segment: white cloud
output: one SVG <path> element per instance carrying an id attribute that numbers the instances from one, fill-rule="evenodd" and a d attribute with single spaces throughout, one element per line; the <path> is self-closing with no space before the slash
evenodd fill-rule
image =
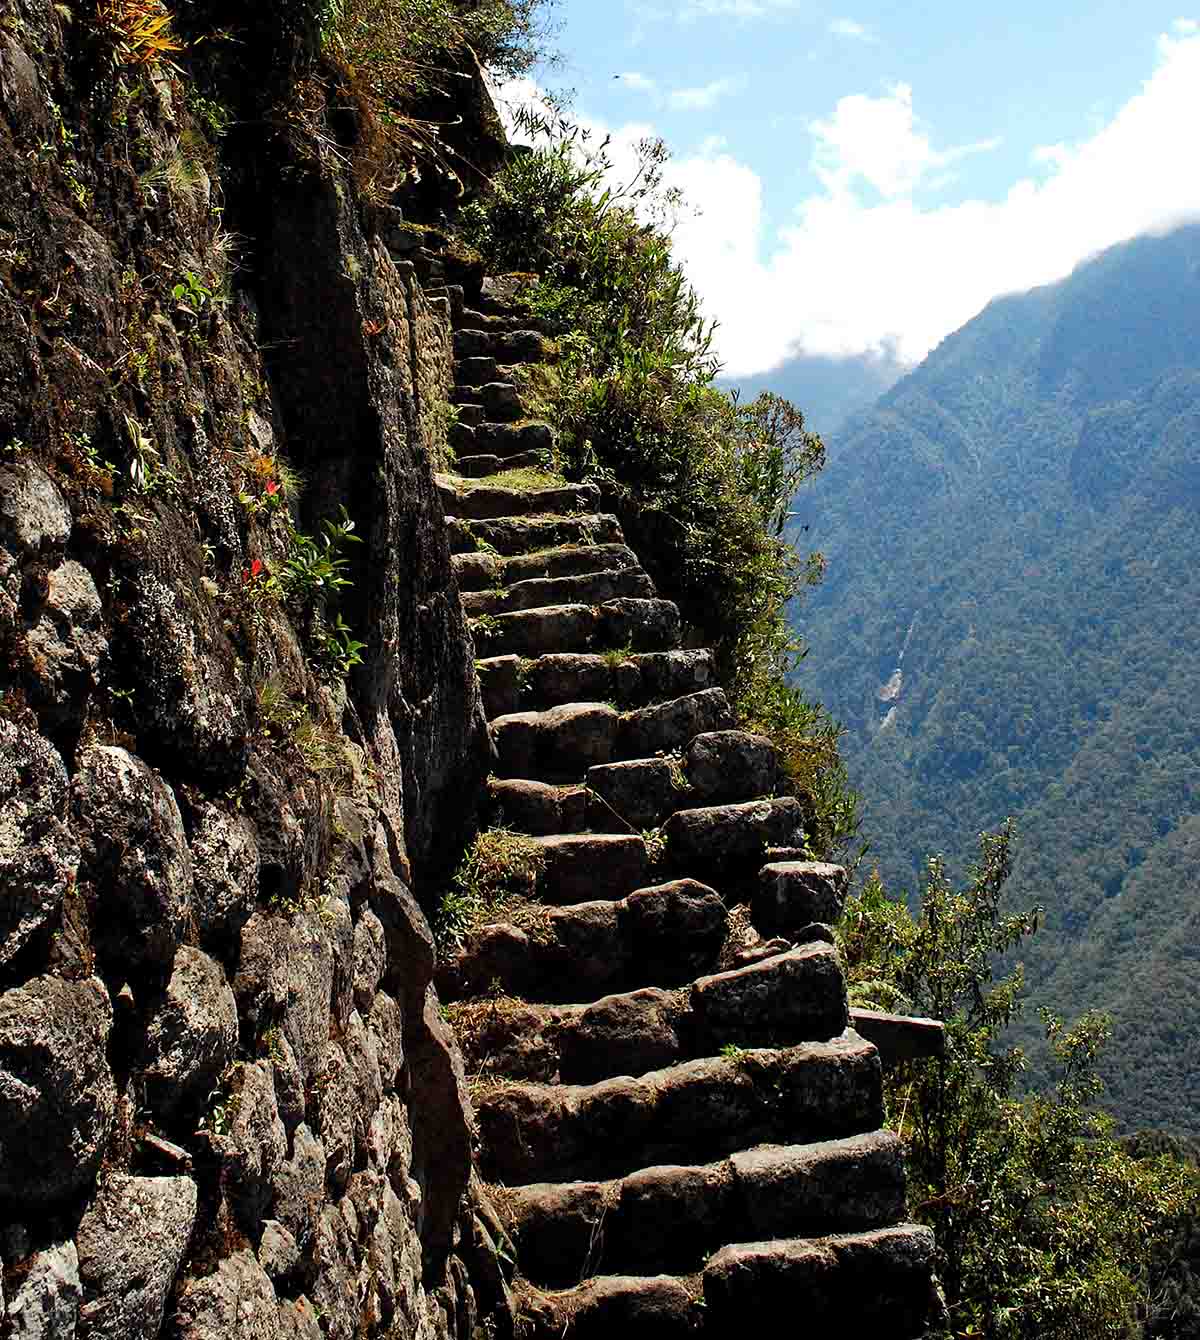
<path id="1" fill-rule="evenodd" d="M 636 71 L 619 73 L 616 77 L 623 85 L 633 90 L 652 94 L 657 91 L 657 83 L 653 78 Z"/>
<path id="2" fill-rule="evenodd" d="M 836 18 L 828 26 L 828 32 L 832 35 L 865 42 L 873 43 L 877 40 L 872 30 L 865 25 L 849 18 Z"/>
<path id="3" fill-rule="evenodd" d="M 859 177 L 886 198 L 910 194 L 932 171 L 944 169 L 965 156 L 995 148 L 1000 141 L 991 140 L 941 151 L 935 150 L 927 136 L 916 127 L 911 86 L 897 83 L 884 98 L 872 98 L 861 94 L 841 98 L 829 121 L 814 121 L 809 128 L 816 142 L 812 166 L 828 192 L 837 196 L 850 190 Z"/>
<path id="4" fill-rule="evenodd" d="M 736 78 L 725 77 L 710 82 L 702 86 L 674 90 L 670 94 L 668 100 L 670 107 L 675 110 L 707 110 L 713 107 L 719 99 L 738 90 L 742 85 L 742 81 Z"/>
<path id="5" fill-rule="evenodd" d="M 689 208 L 675 228 L 675 249 L 711 316 L 719 320 L 718 347 L 732 376 L 766 371 L 800 351 L 834 356 L 886 351 L 913 364 L 997 296 L 1061 279 L 1086 257 L 1120 241 L 1200 217 L 1200 174 L 1193 170 L 1190 128 L 1200 119 L 1200 29 L 1200 24 L 1159 38 L 1157 65 L 1143 87 L 1090 137 L 1078 143 L 1037 146 L 1030 149 L 1031 171 L 998 199 L 928 204 L 928 194 L 967 153 L 982 152 L 991 142 L 939 149 L 916 117 L 912 91 L 901 84 L 880 98 L 844 97 L 828 117 L 809 126 L 820 190 L 798 203 L 787 226 L 768 235 L 761 179 L 724 144 L 713 140 L 668 168 L 668 183 L 682 188 Z M 616 130 L 610 149 L 618 178 L 628 179 L 638 139 L 654 132 L 646 123 Z"/>
<path id="6" fill-rule="evenodd" d="M 1172 26 L 1173 31 L 1178 35 L 1183 36 L 1189 36 L 1200 32 L 1200 22 L 1193 18 L 1181 18 L 1174 19 Z"/>
<path id="7" fill-rule="evenodd" d="M 718 345 L 732 375 L 766 371 L 798 351 L 836 355 L 889 351 L 913 363 L 997 296 L 1061 279 L 1085 258 L 1110 245 L 1200 216 L 1200 175 L 1192 170 L 1190 128 L 1200 116 L 1200 24 L 1195 31 L 1160 38 L 1157 67 L 1138 94 L 1081 144 L 1042 146 L 1033 152 L 1038 174 L 1016 181 L 1002 199 L 925 205 L 913 193 L 975 145 L 938 151 L 911 118 L 911 95 L 901 87 L 871 106 L 839 104 L 830 118 L 811 127 L 823 190 L 798 204 L 792 221 L 771 244 L 766 237 L 760 180 L 729 153 L 704 153 L 674 164 L 671 177 L 700 215 L 680 221 L 675 245 L 710 314 L 719 319 Z"/>
<path id="8" fill-rule="evenodd" d="M 687 22 L 698 18 L 719 16 L 742 18 L 759 18 L 768 14 L 791 10 L 801 6 L 805 0 L 682 0 L 678 13 L 681 20 Z"/>

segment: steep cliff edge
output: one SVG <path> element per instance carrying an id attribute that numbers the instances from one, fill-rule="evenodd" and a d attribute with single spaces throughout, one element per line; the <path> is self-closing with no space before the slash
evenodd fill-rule
<path id="1" fill-rule="evenodd" d="M 332 107 L 310 106 L 307 132 L 240 122 L 162 67 L 119 67 L 98 51 L 87 9 L 23 0 L 0 5 L 0 304 L 0 917 L 0 1217 L 8 1334 L 45 1337 L 473 1335 L 479 1318 L 470 1276 L 470 1121 L 458 1055 L 432 995 L 433 941 L 419 903 L 430 875 L 461 849 L 491 753 L 430 462 L 442 443 L 451 372 L 448 304 L 426 300 L 411 263 L 393 260 L 379 226 L 399 218 L 362 207 Z"/>

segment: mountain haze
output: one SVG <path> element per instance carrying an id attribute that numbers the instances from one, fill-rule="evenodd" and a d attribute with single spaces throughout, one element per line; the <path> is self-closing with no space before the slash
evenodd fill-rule
<path id="1" fill-rule="evenodd" d="M 1200 1131 L 1200 1079 L 1187 1054 L 1200 1032 L 1200 1008 L 1192 988 L 1200 942 L 1200 732 L 1197 727 L 1200 585 L 1195 550 L 1200 489 L 1200 228 L 1189 226 L 1164 237 L 1142 238 L 1101 254 L 1060 284 L 995 301 L 832 439 L 825 476 L 800 500 L 798 520 L 829 561 L 828 577 L 796 617 L 811 650 L 802 680 L 848 727 L 845 751 L 853 779 L 864 795 L 871 855 L 890 884 L 915 888 L 925 854 L 943 850 L 960 869 L 980 832 L 1015 814 L 1021 833 L 1012 896 L 1045 904 L 1048 918 L 1026 964 L 1036 1000 L 1073 1016 L 1090 1005 L 1109 1009 L 1118 1023 L 1108 1062 L 1111 1104 L 1125 1123 Z"/>

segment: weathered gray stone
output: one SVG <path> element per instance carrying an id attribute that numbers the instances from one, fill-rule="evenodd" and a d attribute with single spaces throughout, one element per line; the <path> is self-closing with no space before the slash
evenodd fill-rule
<path id="1" fill-rule="evenodd" d="M 100 599 L 89 571 L 72 559 L 48 573 L 44 603 L 36 622 L 26 632 L 27 651 L 35 670 L 32 680 L 35 702 L 53 725 L 80 724 L 86 709 L 88 697 L 96 686 L 99 667 L 109 648 Z"/>
<path id="2" fill-rule="evenodd" d="M 599 648 L 629 647 L 635 652 L 662 652 L 677 648 L 680 639 L 681 623 L 678 607 L 670 601 L 658 599 L 621 598 L 608 601 L 599 606 L 595 638 Z"/>
<path id="3" fill-rule="evenodd" d="M 79 1340 L 152 1340 L 160 1334 L 166 1303 L 185 1252 L 197 1214 L 197 1187 L 189 1177 L 149 1178 L 113 1175 L 104 1182 L 97 1200 L 84 1216 L 77 1235 L 80 1273 L 89 1300 L 80 1311 Z"/>
<path id="4" fill-rule="evenodd" d="M 840 918 L 848 889 L 848 873 L 842 866 L 809 861 L 805 862 L 775 862 L 764 865 L 760 871 L 752 903 L 752 914 L 755 926 L 765 933 L 780 932 L 786 934 L 810 923 L 833 924 Z"/>
<path id="5" fill-rule="evenodd" d="M 325 1070 L 321 1076 L 320 1121 L 318 1132 L 326 1154 L 326 1181 L 339 1196 L 346 1188 L 354 1165 L 355 1143 L 355 1097 L 351 1070 L 342 1047 L 336 1043 L 331 1043 L 327 1053 Z"/>
<path id="6" fill-rule="evenodd" d="M 0 966 L 9 963 L 34 935 L 53 921 L 78 869 L 80 848 L 64 822 L 68 793 L 67 772 L 57 752 L 45 739 L 7 720 L 0 720 L 0 889 Z"/>
<path id="7" fill-rule="evenodd" d="M 504 382 L 490 382 L 479 387 L 482 394 L 480 398 L 489 418 L 495 421 L 520 418 L 524 412 L 519 392 L 513 384 Z"/>
<path id="8" fill-rule="evenodd" d="M 315 1229 L 316 1218 L 323 1201 L 326 1161 L 324 1148 L 306 1125 L 302 1124 L 295 1131 L 291 1158 L 287 1162 L 276 1165 L 271 1174 L 272 1214 L 293 1236 L 302 1250 L 307 1248 Z"/>
<path id="9" fill-rule="evenodd" d="M 621 899 L 637 888 L 645 878 L 648 862 L 645 843 L 641 836 L 630 834 L 595 833 L 536 838 L 545 858 L 545 865 L 538 877 L 538 894 L 543 901 L 561 905 L 598 897 Z"/>
<path id="10" fill-rule="evenodd" d="M 655 829 L 679 805 L 683 797 L 678 785 L 680 779 L 678 771 L 665 758 L 626 761 L 591 767 L 587 774 L 587 786 L 594 794 L 592 805 L 593 827 L 603 828 L 606 815 L 610 824 L 614 814 L 637 830 Z"/>
<path id="11" fill-rule="evenodd" d="M 587 1007 L 563 1029 L 559 1043 L 559 1065 L 562 1082 L 570 1084 L 592 1083 L 612 1074 L 637 1075 L 669 1066 L 684 1058 L 684 1046 L 678 1031 L 678 1023 L 687 1006 L 678 993 L 650 986 L 628 994 L 605 997 Z"/>
<path id="12" fill-rule="evenodd" d="M 72 983 L 53 977 L 42 977 L 0 995 L 0 1201 L 16 1202 L 29 1209 L 40 1209 L 88 1187 L 98 1165 L 115 1113 L 116 1091 L 106 1054 L 113 1013 L 106 988 L 97 978 Z"/>
<path id="13" fill-rule="evenodd" d="M 510 556 L 563 545 L 621 543 L 621 529 L 616 517 L 610 514 L 591 514 L 580 517 L 506 517 L 483 521 L 470 521 L 448 518 L 448 527 L 451 543 L 456 552 L 472 552 L 481 543 L 487 543 L 501 555 Z"/>
<path id="14" fill-rule="evenodd" d="M 522 713 L 496 719 L 491 726 L 498 754 L 498 771 L 500 776 L 542 780 L 579 780 L 589 767 L 607 762 L 611 758 L 620 720 L 617 711 L 606 703 L 574 703 L 553 708 L 541 713 Z"/>
<path id="15" fill-rule="evenodd" d="M 263 1217 L 270 1203 L 274 1175 L 286 1158 L 287 1144 L 285 1129 L 278 1113 L 270 1061 L 242 1065 L 231 1087 L 229 1106 L 232 1111 L 228 1135 L 215 1137 L 214 1142 L 225 1158 L 231 1198 L 246 1224 L 253 1224 Z"/>
<path id="16" fill-rule="evenodd" d="M 285 1299 L 279 1303 L 279 1330 L 280 1340 L 324 1340 L 317 1309 L 306 1296 L 302 1295 L 295 1300 Z"/>
<path id="17" fill-rule="evenodd" d="M 86 753 L 72 783 L 73 808 L 85 846 L 80 874 L 94 886 L 98 903 L 95 932 L 98 947 L 118 964 L 167 973 L 188 920 L 193 882 L 192 863 L 178 806 L 170 788 L 143 762 L 117 746 L 98 746 Z"/>
<path id="18" fill-rule="evenodd" d="M 36 1252 L 7 1306 L 8 1329 L 6 1335 L 12 1340 L 74 1340 L 82 1294 L 78 1255 L 74 1241 L 67 1241 Z M 0 1310 L 4 1302 L 0 1297 Z"/>
<path id="19" fill-rule="evenodd" d="M 847 1335 L 888 1335 L 904 1340 L 923 1335 L 937 1313 L 933 1282 L 934 1239 L 930 1229 L 908 1225 L 871 1232 L 815 1239 L 793 1239 L 728 1246 L 716 1254 L 704 1269 L 705 1325 L 738 1328 L 750 1314 L 803 1316 L 808 1326 Z"/>
<path id="20" fill-rule="evenodd" d="M 728 1044 L 747 1046 L 787 1045 L 806 1040 L 830 1038 L 842 1033 L 848 1022 L 845 985 L 838 954 L 832 946 L 818 943 L 774 955 L 750 966 L 698 980 L 692 988 L 691 1000 L 698 1027 L 715 1051 Z"/>
<path id="21" fill-rule="evenodd" d="M 188 1283 L 181 1292 L 177 1308 L 176 1325 L 180 1340 L 254 1340 L 280 1340 L 280 1310 L 270 1279 L 249 1251 L 243 1250 L 221 1261 L 214 1273 Z"/>
<path id="22" fill-rule="evenodd" d="M 292 1275 L 300 1261 L 300 1251 L 295 1239 L 287 1229 L 276 1220 L 267 1220 L 263 1225 L 263 1230 L 257 1253 L 258 1261 L 274 1284 L 286 1279 Z"/>
<path id="23" fill-rule="evenodd" d="M 905 1179 L 902 1143 L 894 1133 L 879 1131 L 843 1139 L 796 1146 L 769 1146 L 734 1154 L 730 1160 L 739 1191 L 739 1237 L 750 1241 L 809 1233 L 849 1232 L 885 1226 L 902 1219 L 905 1207 Z"/>
<path id="24" fill-rule="evenodd" d="M 170 981 L 161 998 L 152 1005 L 147 1022 L 142 1078 L 150 1108 L 165 1120 L 197 1113 L 235 1053 L 238 1037 L 237 1004 L 220 964 L 199 950 L 183 945 L 177 951 Z"/>
<path id="25" fill-rule="evenodd" d="M 445 476 L 438 476 L 438 487 L 447 515 L 477 521 L 526 516 L 539 513 L 556 514 L 592 511 L 600 502 L 599 490 L 593 485 L 554 485 L 540 488 L 516 489 L 486 484 L 470 484 Z"/>
<path id="26" fill-rule="evenodd" d="M 354 956 L 355 964 L 353 984 L 355 1004 L 360 1012 L 365 1013 L 370 1009 L 382 978 L 386 957 L 386 943 L 383 927 L 377 916 L 368 908 L 361 914 L 354 933 Z"/>
<path id="27" fill-rule="evenodd" d="M 581 831 L 586 826 L 588 799 L 586 789 L 580 786 L 560 785 L 520 779 L 495 779 L 489 785 L 497 822 L 522 833 L 534 835 L 549 835 Z"/>
<path id="28" fill-rule="evenodd" d="M 454 358 L 461 360 L 484 358 L 491 358 L 501 363 L 509 364 L 541 361 L 548 356 L 551 347 L 545 337 L 534 331 L 497 332 L 488 330 L 457 330 L 454 336 Z"/>
<path id="29" fill-rule="evenodd" d="M 194 906 L 198 930 L 205 946 L 223 947 L 234 940 L 254 910 L 258 886 L 258 847 L 253 824 L 243 815 L 228 813 L 211 804 L 204 804 L 199 809 L 192 836 L 191 846 L 194 874 Z"/>
<path id="30" fill-rule="evenodd" d="M 29 460 L 0 465 L 0 543 L 20 560 L 43 559 L 62 552 L 70 537 L 72 522 L 70 510 L 56 484 L 40 467 Z"/>
<path id="31" fill-rule="evenodd" d="M 414 1127 L 411 1175 L 422 1191 L 417 1223 L 423 1250 L 437 1258 L 449 1248 L 474 1163 L 474 1133 L 473 1112 L 461 1056 L 449 1023 L 443 1017 L 435 989 L 428 987 L 421 1013 L 412 1023 L 407 1044 L 411 1081 L 410 1108 L 420 1116 Z"/>
<path id="32" fill-rule="evenodd" d="M 801 806 L 793 797 L 752 801 L 740 804 L 702 807 L 677 812 L 668 819 L 663 829 L 668 845 L 668 858 L 674 868 L 710 870 L 719 873 L 738 873 L 760 861 L 767 847 L 803 833 L 804 816 Z"/>
<path id="33" fill-rule="evenodd" d="M 623 757 L 645 757 L 657 752 L 685 748 L 694 736 L 702 732 L 723 731 L 732 724 L 732 715 L 724 690 L 710 689 L 629 713 L 622 718 L 619 745 Z"/>
<path id="34" fill-rule="evenodd" d="M 299 1298 L 282 1298 L 279 1307 L 279 1332 L 280 1340 L 324 1340 L 320 1318 L 311 1299 L 301 1293 Z"/>
<path id="35" fill-rule="evenodd" d="M 688 981 L 713 966 L 726 934 L 729 914 L 716 890 L 694 880 L 684 879 L 635 891 L 627 900 L 628 913 L 627 920 L 632 953 L 642 978 L 673 986 Z"/>
<path id="36" fill-rule="evenodd" d="M 289 1045 L 305 1087 L 324 1070 L 334 995 L 336 958 L 341 957 L 351 973 L 353 968 L 352 929 L 348 922 L 323 920 L 318 910 L 304 908 L 290 916 L 266 909 L 257 911 L 242 929 L 239 969 L 232 984 L 243 1024 L 261 1033 L 275 1027 Z"/>
<path id="37" fill-rule="evenodd" d="M 157 574 L 151 566 L 142 566 L 132 587 L 129 612 L 115 630 L 113 653 L 139 687 L 130 705 L 141 731 L 161 751 L 181 760 L 190 771 L 226 785 L 242 775 L 248 754 L 253 696 L 250 683 L 218 619 L 213 618 L 211 599 L 200 586 L 180 581 L 172 573 Z"/>
<path id="38" fill-rule="evenodd" d="M 773 744 L 765 737 L 735 730 L 722 730 L 697 735 L 688 746 L 685 764 L 687 777 L 698 798 L 707 803 L 738 801 L 774 792 L 778 776 L 777 756 Z"/>

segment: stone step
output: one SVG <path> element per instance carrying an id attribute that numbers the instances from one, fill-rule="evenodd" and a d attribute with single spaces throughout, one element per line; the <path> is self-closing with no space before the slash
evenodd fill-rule
<path id="1" fill-rule="evenodd" d="M 535 329 L 546 332 L 555 328 L 553 322 L 535 317 L 513 308 L 488 312 L 464 307 L 460 316 L 456 321 L 456 325 L 466 328 L 494 331 L 517 331 Z"/>
<path id="2" fill-rule="evenodd" d="M 618 519 L 610 514 L 589 514 L 581 516 L 503 518 L 485 521 L 467 521 L 456 516 L 446 518 L 452 553 L 470 553 L 480 550 L 481 546 L 502 556 L 509 556 L 569 545 L 578 546 L 624 543 Z"/>
<path id="3" fill-rule="evenodd" d="M 586 784 L 635 829 L 658 828 L 676 810 L 716 803 L 731 803 L 772 793 L 778 779 L 778 758 L 772 743 L 764 737 L 730 729 L 696 735 L 680 756 L 638 759 L 594 766 L 587 773 Z"/>
<path id="4" fill-rule="evenodd" d="M 686 1273 L 702 1269 L 707 1256 L 727 1243 L 859 1232 L 894 1224 L 904 1213 L 905 1180 L 901 1140 L 892 1132 L 878 1132 L 810 1144 L 766 1145 L 703 1166 L 649 1167 L 622 1178 L 599 1182 L 543 1183 L 504 1189 L 501 1200 L 505 1225 L 516 1247 L 521 1275 L 541 1286 L 562 1287 L 590 1274 Z"/>
<path id="5" fill-rule="evenodd" d="M 869 1132 L 882 1126 L 880 1063 L 874 1047 L 849 1030 L 837 1039 L 778 1050 L 762 1049 L 688 1062 L 635 1077 L 620 1076 L 591 1085 L 556 1085 L 513 1083 L 487 1087 L 475 1096 L 482 1147 L 481 1176 L 510 1185 L 616 1177 L 659 1164 L 708 1161 L 760 1143 L 806 1142 Z"/>
<path id="6" fill-rule="evenodd" d="M 498 363 L 515 364 L 547 361 L 553 354 L 554 344 L 540 333 L 530 329 L 507 331 L 461 328 L 454 332 L 453 339 L 454 356 L 457 361 L 485 357 L 495 359 Z"/>
<path id="7" fill-rule="evenodd" d="M 536 890 L 538 901 L 559 906 L 604 898 L 620 901 L 644 885 L 649 866 L 649 857 L 644 840 L 637 834 L 583 833 L 551 835 L 535 839 L 545 858 L 545 864 L 537 878 Z"/>
<path id="8" fill-rule="evenodd" d="M 655 589 L 648 575 L 637 567 L 558 577 L 538 577 L 521 580 L 502 588 L 462 593 L 463 608 L 469 616 L 507 613 L 564 604 L 596 604 L 622 597 L 654 598 Z"/>
<path id="9" fill-rule="evenodd" d="M 715 676 L 711 653 L 706 650 L 674 650 L 660 653 L 550 654 L 526 661 L 517 656 L 495 657 L 480 661 L 477 666 L 489 719 L 521 710 L 537 710 L 577 701 L 607 701 L 629 710 L 654 701 L 684 696 L 710 687 Z"/>
<path id="10" fill-rule="evenodd" d="M 704 1271 L 704 1335 L 732 1336 L 744 1331 L 748 1316 L 803 1316 L 805 1329 L 814 1335 L 887 1336 L 889 1340 L 915 1340 L 936 1324 L 942 1311 L 934 1284 L 935 1243 L 932 1231 L 924 1226 L 901 1224 L 854 1234 L 736 1244 L 725 1247 L 710 1259 Z"/>
<path id="11" fill-rule="evenodd" d="M 506 315 L 518 310 L 523 306 L 523 296 L 538 276 L 523 272 L 512 272 L 485 276 L 481 283 L 475 305 L 482 312 L 489 315 Z"/>
<path id="12" fill-rule="evenodd" d="M 695 1340 L 703 1311 L 695 1286 L 671 1277 L 604 1276 L 593 1278 L 566 1292 L 548 1293 L 521 1279 L 515 1281 L 512 1293 L 524 1340 L 615 1340 Z"/>
<path id="13" fill-rule="evenodd" d="M 540 470 L 544 471 L 547 467 L 547 453 L 541 450 L 530 450 L 508 458 L 491 455 L 457 456 L 454 465 L 454 473 L 473 479 L 480 479 L 518 469 Z"/>
<path id="14" fill-rule="evenodd" d="M 623 543 L 564 546 L 506 558 L 484 553 L 454 555 L 452 563 L 461 592 L 482 590 L 532 579 L 576 577 L 595 573 L 634 570 L 641 568 L 637 556 Z"/>
<path id="15" fill-rule="evenodd" d="M 566 513 L 590 513 L 599 502 L 600 494 L 595 485 L 550 485 L 542 487 L 512 488 L 466 482 L 449 475 L 436 475 L 435 481 L 447 516 L 452 516 L 474 521 L 541 515 L 557 516 Z"/>
<path id="16" fill-rule="evenodd" d="M 438 962 L 438 993 L 444 1001 L 459 1001 L 491 991 L 494 983 L 508 995 L 535 1002 L 571 1002 L 653 984 L 670 987 L 684 985 L 715 969 L 729 932 L 729 916 L 723 901 L 712 888 L 692 880 L 681 880 L 636 890 L 625 899 L 597 901 L 545 909 L 534 934 L 505 924 L 482 927 L 467 938 L 462 946 Z"/>
<path id="17" fill-rule="evenodd" d="M 484 658 L 514 654 L 526 657 L 538 657 L 549 653 L 628 645 L 639 651 L 667 651 L 677 647 L 680 637 L 679 609 L 671 602 L 656 599 L 618 598 L 597 606 L 565 605 L 484 617 L 470 621 L 477 654 Z"/>
<path id="18" fill-rule="evenodd" d="M 711 689 L 653 707 L 622 714 L 611 703 L 570 703 L 542 711 L 521 712 L 494 718 L 489 725 L 498 757 L 497 776 L 561 783 L 582 781 L 589 768 L 644 754 L 650 750 L 683 747 L 694 736 L 716 724 L 725 725 L 731 716 L 723 690 Z"/>
<path id="19" fill-rule="evenodd" d="M 447 442 L 458 458 L 480 455 L 493 455 L 508 462 L 508 468 L 518 468 L 521 458 L 533 456 L 544 469 L 553 459 L 555 436 L 549 425 L 539 421 L 517 419 L 511 422 L 497 422 L 488 419 L 481 407 L 468 404 L 459 408 L 469 411 L 465 417 L 461 412 L 458 419 L 447 431 Z"/>
<path id="20" fill-rule="evenodd" d="M 456 386 L 451 395 L 451 401 L 477 403 L 484 407 L 486 420 L 498 424 L 512 423 L 529 417 L 525 412 L 518 389 L 513 383 L 496 380 L 487 382 L 479 386 Z"/>
<path id="21" fill-rule="evenodd" d="M 474 429 L 474 450 L 510 459 L 532 452 L 542 453 L 551 459 L 554 449 L 554 432 L 550 426 L 540 421 L 499 422 L 484 420 Z"/>
<path id="22" fill-rule="evenodd" d="M 609 762 L 613 755 L 621 722 L 620 712 L 608 703 L 571 703 L 542 712 L 517 713 L 496 718 L 489 724 L 497 756 L 494 771 L 498 777 L 526 779 L 549 782 L 579 782 L 592 764 Z"/>
<path id="23" fill-rule="evenodd" d="M 472 1072 L 567 1084 L 590 1084 L 613 1075 L 637 1075 L 719 1052 L 726 1047 L 787 1046 L 837 1037 L 849 1026 L 844 980 L 836 950 L 823 942 L 783 951 L 752 965 L 701 978 L 679 991 L 652 986 L 604 997 L 588 1005 L 516 1004 L 501 1011 L 484 1002 L 466 1007 L 472 1011 L 472 1025 L 462 1031 L 464 1055 Z"/>
<path id="24" fill-rule="evenodd" d="M 454 367 L 455 383 L 462 386 L 475 386 L 495 381 L 501 378 L 496 358 L 488 356 L 472 356 L 464 358 L 457 358 Z"/>
<path id="25" fill-rule="evenodd" d="M 743 876 L 761 868 L 767 847 L 803 838 L 807 815 L 799 801 L 791 796 L 732 804 L 676 811 L 662 827 L 667 843 L 667 858 L 671 869 L 707 872 L 727 878 Z"/>
<path id="26" fill-rule="evenodd" d="M 617 748 L 619 757 L 638 758 L 661 751 L 665 752 L 685 748 L 696 735 L 728 730 L 733 727 L 733 716 L 724 691 L 718 687 L 636 710 L 623 716 Z"/>
<path id="27" fill-rule="evenodd" d="M 844 867 L 826 863 L 808 861 L 804 862 L 774 862 L 763 865 L 759 871 L 751 903 L 751 916 L 756 929 L 765 934 L 791 934 L 812 923 L 834 924 L 840 919 L 848 890 L 848 873 Z"/>
<path id="28" fill-rule="evenodd" d="M 589 791 L 584 785 L 557 785 L 522 779 L 494 779 L 488 784 L 494 824 L 530 836 L 546 836 L 582 832 L 591 826 L 589 822 Z"/>

